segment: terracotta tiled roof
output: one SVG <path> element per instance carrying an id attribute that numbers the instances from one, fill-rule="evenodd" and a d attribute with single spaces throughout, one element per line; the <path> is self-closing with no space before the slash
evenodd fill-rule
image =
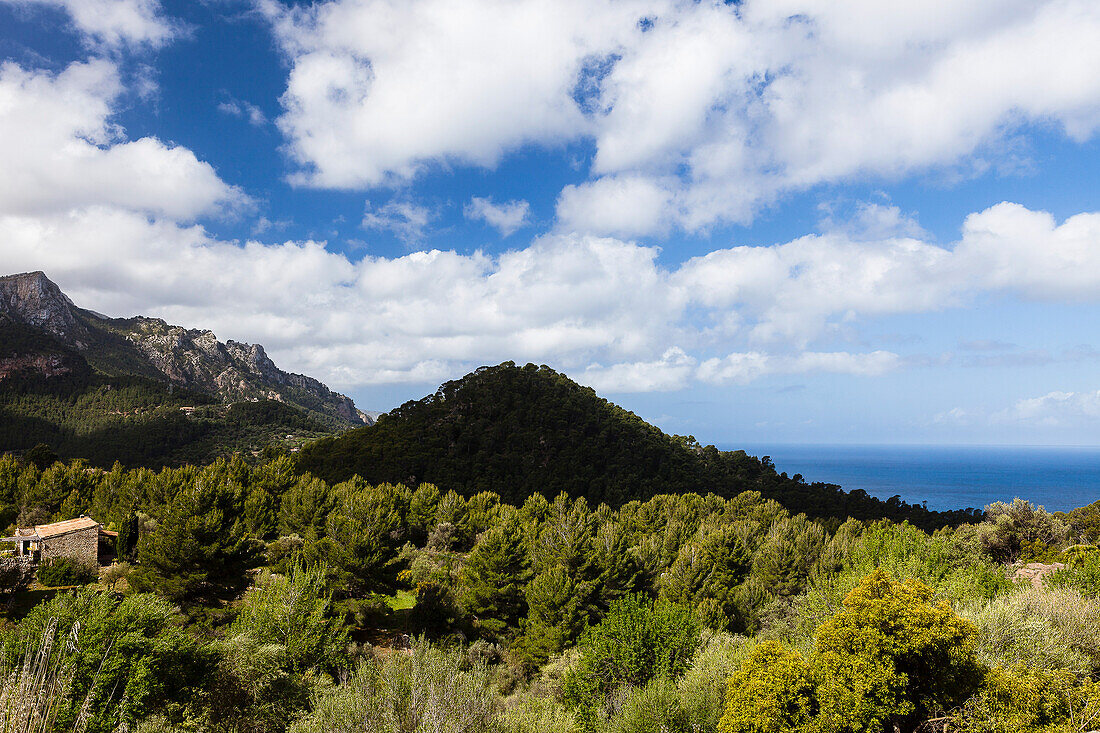
<path id="1" fill-rule="evenodd" d="M 35 535 L 42 539 L 61 535 L 76 531 L 84 530 L 98 527 L 99 523 L 87 516 L 74 519 L 43 525 L 38 525 L 29 529 L 17 529 L 17 536 L 28 536 Z"/>

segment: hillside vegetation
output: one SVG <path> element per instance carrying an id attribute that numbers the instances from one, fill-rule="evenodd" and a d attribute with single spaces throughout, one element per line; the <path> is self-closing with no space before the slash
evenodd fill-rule
<path id="1" fill-rule="evenodd" d="M 8 365 L 0 380 L 0 450 L 22 451 L 44 443 L 63 458 L 82 457 L 94 466 L 109 467 L 117 461 L 125 465 L 152 467 L 209 462 L 218 456 L 243 451 L 246 455 L 271 443 L 286 443 L 286 435 L 293 435 L 295 443 L 328 434 L 331 429 L 296 408 L 269 400 L 225 405 L 210 395 L 175 387 L 117 366 L 126 362 L 106 358 L 113 352 L 101 349 L 99 368 L 93 367 L 83 355 L 37 329 L 9 322 L 0 324 L 0 363 Z"/>
<path id="2" fill-rule="evenodd" d="M 845 492 L 835 485 L 815 483 L 777 473 L 770 461 L 698 444 L 693 437 L 671 436 L 548 367 L 509 363 L 481 368 L 459 380 L 444 383 L 435 394 L 405 404 L 380 417 L 377 424 L 312 443 L 299 454 L 299 467 L 333 483 L 358 475 L 370 483 L 433 483 L 469 497 L 481 491 L 494 491 L 506 501 L 518 503 L 535 492 L 551 498 L 562 492 L 615 506 L 661 493 L 708 492 L 728 498 L 753 489 L 795 511 L 818 517 L 906 520 L 929 529 L 973 519 L 973 512 L 934 512 L 893 499 L 884 502 L 861 491 Z"/>
<path id="3" fill-rule="evenodd" d="M 0 562 L 0 590 L 16 603 L 0 627 L 0 724 L 9 730 L 267 733 L 353 732 L 624 733 L 876 733 L 932 731 L 1082 733 L 1100 721 L 1100 552 L 1096 547 L 1100 504 L 1054 516 L 1023 501 L 991 505 L 981 521 L 928 533 L 905 522 L 848 520 L 832 529 L 750 491 L 727 499 L 713 494 L 660 494 L 613 509 L 564 494 L 549 499 L 537 493 L 514 505 L 487 491 L 466 498 L 433 485 L 371 484 L 357 478 L 335 485 L 298 472 L 287 455 L 254 466 L 237 459 L 178 469 L 94 471 L 81 462 L 39 464 L 0 457 L 0 521 L 24 525 L 88 513 L 118 531 L 118 562 L 81 590 L 19 592 L 21 577 Z M 1005 562 L 1063 561 L 1065 569 L 1016 586 Z"/>

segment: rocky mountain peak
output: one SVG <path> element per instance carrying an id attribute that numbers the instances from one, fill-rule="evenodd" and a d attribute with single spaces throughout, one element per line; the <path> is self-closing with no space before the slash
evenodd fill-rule
<path id="1" fill-rule="evenodd" d="M 0 313 L 16 322 L 44 330 L 55 336 L 79 346 L 83 346 L 82 340 L 87 337 L 87 331 L 74 314 L 75 305 L 42 271 L 31 272 L 0 277 Z"/>
<path id="2" fill-rule="evenodd" d="M 369 424 L 370 420 L 358 411 L 352 400 L 308 376 L 285 372 L 278 368 L 261 345 L 232 341 L 220 342 L 214 332 L 171 325 L 161 319 L 142 316 L 111 318 L 78 308 L 43 272 L 0 276 L 0 326 L 6 320 L 42 330 L 81 354 L 92 366 L 113 373 L 133 373 L 211 395 L 227 403 L 245 401 L 274 400 L 298 407 L 317 418 L 336 427 Z M 48 371 L 28 354 L 20 354 L 41 373 Z"/>

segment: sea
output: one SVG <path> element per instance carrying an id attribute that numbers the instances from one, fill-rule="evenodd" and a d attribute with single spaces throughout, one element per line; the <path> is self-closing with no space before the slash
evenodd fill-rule
<path id="1" fill-rule="evenodd" d="M 906 502 L 918 504 L 926 502 L 929 509 L 944 510 L 972 507 L 981 508 L 995 501 L 1009 502 L 1018 497 L 1043 506 L 1049 511 L 1066 511 L 1100 500 L 1100 447 L 1000 446 L 820 445 L 785 444 L 766 445 L 718 445 L 723 450 L 741 449 L 754 456 L 770 456 L 777 470 L 792 475 L 801 473 L 807 482 L 821 481 L 840 485 L 845 490 L 861 489 L 884 500 L 898 494 Z"/>

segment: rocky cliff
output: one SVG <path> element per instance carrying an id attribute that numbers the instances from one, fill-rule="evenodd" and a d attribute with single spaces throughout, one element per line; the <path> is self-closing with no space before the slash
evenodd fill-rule
<path id="1" fill-rule="evenodd" d="M 161 380 L 215 397 L 225 403 L 271 399 L 299 408 L 335 427 L 373 424 L 372 418 L 358 411 L 350 398 L 332 391 L 315 378 L 279 370 L 260 345 L 219 341 L 213 332 L 173 326 L 158 318 L 138 317 L 121 319 L 109 318 L 77 307 L 42 271 L 0 277 L 0 324 L 7 321 L 44 333 L 85 358 L 95 368 L 108 374 L 132 374 Z M 23 352 L 3 355 L 9 362 L 0 372 L 0 380 L 17 365 L 30 369 L 40 365 L 56 368 L 54 362 L 35 352 L 37 347 L 24 347 Z"/>
<path id="2" fill-rule="evenodd" d="M 75 315 L 76 307 L 61 290 L 41 272 L 34 272 L 0 277 L 0 319 L 6 319 L 42 330 L 62 341 L 82 349 L 87 347 L 89 336 L 88 329 L 79 322 Z"/>

